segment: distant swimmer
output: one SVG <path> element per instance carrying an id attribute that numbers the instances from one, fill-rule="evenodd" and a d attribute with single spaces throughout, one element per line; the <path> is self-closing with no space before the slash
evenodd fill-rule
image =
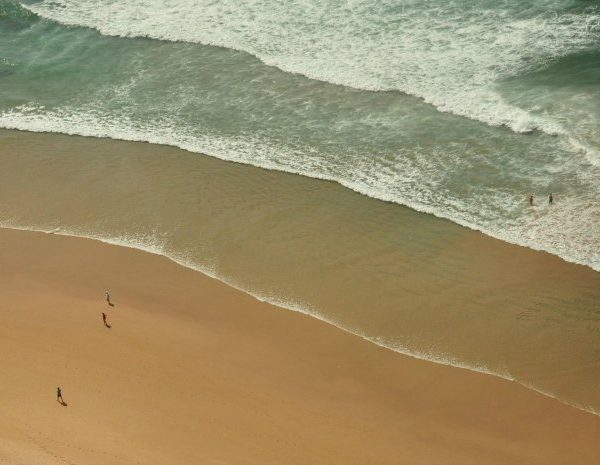
<path id="1" fill-rule="evenodd" d="M 529 197 L 529 202 L 530 206 L 533 206 L 534 197 L 532 193 Z"/>
<path id="2" fill-rule="evenodd" d="M 550 193 L 549 198 L 549 204 L 553 204 L 553 197 L 552 193 Z"/>

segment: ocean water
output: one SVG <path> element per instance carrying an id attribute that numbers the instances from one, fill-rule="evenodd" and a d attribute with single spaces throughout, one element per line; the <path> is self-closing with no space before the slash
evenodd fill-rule
<path id="1" fill-rule="evenodd" d="M 86 236 L 160 253 L 282 306 L 304 311 L 397 351 L 510 378 L 590 411 L 599 412 L 600 277 L 600 243 L 600 5 L 593 1 L 289 1 L 91 0 L 18 1 L 0 0 L 0 128 L 149 142 L 145 145 L 44 136 L 36 140 L 0 130 L 0 225 Z M 500 246 L 489 247 L 475 234 L 458 225 L 584 265 L 562 277 L 554 262 L 527 258 L 518 267 Z M 191 153 L 167 149 L 156 144 L 177 146 Z M 547 195 L 552 192 L 556 203 L 548 206 Z M 534 193 L 534 207 L 526 200 Z"/>
<path id="2" fill-rule="evenodd" d="M 504 240 L 555 254 L 600 270 L 600 8 L 597 2 L 576 0 L 292 2 L 272 1 L 130 0 L 61 0 L 30 2 L 0 0 L 0 127 L 144 141 L 167 144 L 225 159 L 334 181 L 363 194 L 445 218 Z M 530 209 L 526 200 L 530 192 L 536 196 L 536 206 Z M 557 203 L 550 209 L 545 198 L 552 191 Z"/>

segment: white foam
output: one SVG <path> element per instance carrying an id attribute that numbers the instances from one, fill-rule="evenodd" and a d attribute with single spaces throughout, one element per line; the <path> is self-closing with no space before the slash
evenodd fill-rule
<path id="1" fill-rule="evenodd" d="M 567 140 L 570 145 L 577 151 L 584 154 L 587 160 L 593 165 L 600 168 L 600 149 L 597 149 L 583 142 L 572 137 L 569 137 Z"/>
<path id="2" fill-rule="evenodd" d="M 565 132 L 560 122 L 547 115 L 536 115 L 525 109 L 504 102 L 496 88 L 499 81 L 529 69 L 538 69 L 554 59 L 589 48 L 598 42 L 600 35 L 600 12 L 590 7 L 581 15 L 560 10 L 568 4 L 561 0 L 546 0 L 525 9 L 518 0 L 503 2 L 456 2 L 436 1 L 399 3 L 391 0 L 349 3 L 344 6 L 336 2 L 284 2 L 272 0 L 223 1 L 197 0 L 104 0 L 101 8 L 95 0 L 48 0 L 25 6 L 40 16 L 65 24 L 94 28 L 106 35 L 126 37 L 142 37 L 215 45 L 248 52 L 267 64 L 312 78 L 366 90 L 396 90 L 420 97 L 440 110 L 475 119 L 494 126 L 504 125 L 517 132 L 544 131 L 550 134 L 561 134 Z"/>
<path id="3" fill-rule="evenodd" d="M 355 165 L 352 172 L 332 169 L 309 147 L 302 147 L 295 151 L 291 148 L 274 145 L 257 137 L 226 137 L 208 134 L 189 134 L 163 120 L 160 127 L 151 126 L 143 127 L 124 116 L 103 115 L 95 107 L 88 110 L 63 108 L 55 111 L 29 106 L 0 114 L 0 127 L 38 132 L 57 132 L 66 134 L 110 138 L 175 146 L 191 152 L 201 153 L 225 160 L 249 164 L 262 168 L 293 173 L 313 178 L 334 181 L 366 196 L 407 206 L 415 210 L 450 220 L 461 225 L 511 243 L 555 254 L 568 261 L 588 266 L 600 272 L 600 206 L 594 199 L 594 179 L 586 180 L 590 192 L 576 198 L 564 193 L 559 202 L 550 209 L 543 203 L 532 209 L 526 208 L 519 212 L 495 210 L 496 206 L 522 205 L 525 199 L 517 197 L 522 193 L 506 193 L 489 189 L 484 193 L 484 201 L 471 196 L 459 197 L 436 186 L 437 178 L 444 173 L 428 167 L 432 161 L 425 157 L 417 160 L 403 159 L 401 164 L 394 165 L 394 170 L 385 170 L 370 157 L 356 160 L 364 166 Z M 596 176 L 596 171 L 578 173 L 579 176 Z M 429 154 L 430 159 L 435 159 L 434 154 Z"/>

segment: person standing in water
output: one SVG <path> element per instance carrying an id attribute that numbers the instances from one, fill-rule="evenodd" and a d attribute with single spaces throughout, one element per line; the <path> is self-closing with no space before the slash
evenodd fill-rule
<path id="1" fill-rule="evenodd" d="M 530 206 L 533 206 L 533 203 L 534 197 L 532 193 L 529 197 L 529 202 Z"/>
<path id="2" fill-rule="evenodd" d="M 550 193 L 549 198 L 549 204 L 553 204 L 553 197 L 552 193 Z"/>

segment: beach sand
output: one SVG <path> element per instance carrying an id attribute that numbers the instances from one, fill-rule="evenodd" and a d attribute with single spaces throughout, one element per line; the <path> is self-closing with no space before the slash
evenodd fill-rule
<path id="1" fill-rule="evenodd" d="M 2 375 L 0 385 L 0 464 L 112 464 L 287 464 L 412 464 L 592 465 L 600 462 L 600 418 L 508 381 L 479 373 L 410 358 L 380 347 L 313 318 L 269 305 L 160 256 L 83 239 L 22 231 L 0 230 L 0 347 Z M 56 387 L 61 386 L 67 407 L 56 402 Z M 109 288 L 115 305 L 109 308 L 104 299 L 104 291 Z M 101 312 L 107 312 L 110 329 L 103 326 Z"/>

